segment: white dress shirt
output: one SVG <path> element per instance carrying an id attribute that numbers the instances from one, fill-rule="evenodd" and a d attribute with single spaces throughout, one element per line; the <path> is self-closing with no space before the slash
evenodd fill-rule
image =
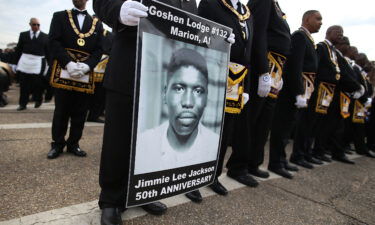
<path id="1" fill-rule="evenodd" d="M 33 39 L 34 33 L 34 31 L 30 30 L 30 38 Z M 40 33 L 40 30 L 39 30 L 35 33 L 36 37 L 37 39 Z"/>
<path id="2" fill-rule="evenodd" d="M 83 26 L 84 20 L 86 15 L 82 14 L 78 14 L 77 17 L 77 19 L 79 24 L 79 28 L 81 31 Z M 81 12 L 83 11 L 87 11 L 85 10 L 80 10 L 76 8 L 73 8 L 76 10 Z"/>

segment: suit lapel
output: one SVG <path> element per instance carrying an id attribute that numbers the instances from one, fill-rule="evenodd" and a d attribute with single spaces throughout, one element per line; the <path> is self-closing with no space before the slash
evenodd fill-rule
<path id="1" fill-rule="evenodd" d="M 239 19 L 238 19 L 237 15 L 236 15 L 228 8 L 223 4 L 221 0 L 218 0 L 219 2 L 222 6 L 228 13 L 231 19 L 233 24 L 234 24 L 233 30 L 235 30 L 238 32 L 233 31 L 233 34 L 234 32 L 237 36 L 239 34 L 241 38 L 239 38 L 243 44 L 244 40 L 242 37 L 242 29 L 239 23 Z M 226 0 L 227 3 L 233 7 L 233 6 L 230 0 Z M 247 24 L 248 26 L 248 23 Z"/>
<path id="2" fill-rule="evenodd" d="M 81 31 L 83 33 L 84 33 L 88 32 L 91 27 L 92 23 L 92 19 L 91 16 L 87 15 L 85 17 Z"/>

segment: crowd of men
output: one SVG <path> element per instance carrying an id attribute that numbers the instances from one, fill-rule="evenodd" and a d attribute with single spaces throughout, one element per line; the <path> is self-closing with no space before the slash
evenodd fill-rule
<path id="1" fill-rule="evenodd" d="M 354 151 L 368 157 L 375 158 L 375 106 L 373 101 L 375 81 L 375 67 L 363 53 L 359 53 L 356 47 L 351 45 L 341 26 L 335 24 L 327 29 L 325 40 L 316 44 L 311 34 L 319 32 L 324 17 L 318 10 L 309 10 L 303 14 L 301 27 L 291 33 L 284 13 L 276 0 L 254 0 L 245 5 L 237 0 L 201 0 L 198 9 L 195 1 L 162 0 L 167 4 L 206 18 L 232 28 L 230 62 L 248 69 L 249 73 L 241 78 L 245 97 L 237 98 L 241 107 L 234 109 L 226 108 L 219 160 L 214 182 L 209 187 L 218 194 L 226 196 L 228 192 L 218 179 L 222 172 L 227 147 L 232 145 L 232 152 L 227 165 L 227 176 L 250 187 L 258 187 L 258 181 L 254 177 L 269 178 L 269 172 L 259 169 L 264 161 L 265 146 L 268 139 L 270 143 L 268 170 L 288 179 L 294 178 L 290 171 L 298 171 L 298 166 L 310 169 L 325 162 L 337 161 L 349 164 L 356 164 L 346 156 Z M 100 118 L 104 113 L 104 101 L 106 114 L 99 178 L 101 189 L 99 205 L 102 210 L 101 224 L 122 224 L 121 213 L 126 210 L 125 200 L 128 178 L 130 151 L 136 54 L 136 27 L 140 19 L 147 16 L 147 7 L 137 1 L 107 0 L 93 0 L 93 7 L 97 17 L 90 16 L 85 9 L 88 0 L 73 0 L 74 9 L 56 12 L 53 16 L 48 35 L 40 31 L 39 19 L 30 19 L 30 30 L 21 33 L 14 52 L 1 52 L 1 61 L 17 65 L 16 76 L 20 86 L 19 110 L 25 110 L 31 94 L 37 109 L 43 102 L 42 92 L 47 89 L 46 101 L 51 99 L 51 88 L 46 82 L 54 87 L 55 105 L 52 129 L 52 144 L 47 156 L 50 160 L 57 158 L 66 146 L 68 152 L 80 157 L 86 156 L 86 152 L 80 148 L 79 143 L 86 120 L 97 122 L 105 122 Z M 71 88 L 57 84 L 54 78 L 57 68 L 66 71 L 71 79 L 78 80 L 86 76 L 95 77 L 94 68 L 107 57 L 102 55 L 110 55 L 104 77 L 99 75 L 95 82 L 95 89 Z M 11 70 L 6 64 L 1 64 L 0 79 L 0 108 L 7 104 L 4 92 L 8 90 Z M 149 213 L 159 215 L 166 211 L 166 206 L 159 201 L 141 206 Z M 202 197 L 198 189 L 185 195 L 194 202 L 202 202 Z M 293 140 L 292 153 L 288 160 L 285 149 L 290 140 Z M 113 33 L 107 35 L 99 19 L 113 28 Z M 69 138 L 65 140 L 69 119 L 71 124 Z M 228 90 L 232 89 L 228 82 Z"/>

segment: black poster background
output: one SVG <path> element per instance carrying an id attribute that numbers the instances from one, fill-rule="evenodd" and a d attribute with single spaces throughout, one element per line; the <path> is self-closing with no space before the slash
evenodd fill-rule
<path id="1" fill-rule="evenodd" d="M 158 1 L 150 0 L 143 0 L 142 3 L 149 8 L 148 17 L 141 19 L 138 29 L 138 37 L 135 93 L 134 102 L 131 156 L 128 191 L 127 198 L 127 207 L 137 206 L 194 190 L 207 185 L 213 182 L 218 160 L 199 164 L 161 171 L 139 174 L 134 174 L 134 169 L 137 137 L 140 89 L 140 82 L 142 58 L 142 48 L 143 32 L 182 42 L 226 53 L 227 55 L 226 64 L 221 68 L 226 68 L 225 74 L 227 74 L 227 66 L 229 61 L 230 49 L 230 45 L 226 40 L 232 31 L 230 28 L 224 26 L 189 13 L 170 6 Z M 224 103 L 222 109 L 221 128 L 223 121 L 225 104 Z M 220 147 L 219 145 L 217 156 L 218 157 Z M 222 101 L 225 102 L 225 94 Z M 182 32 L 176 32 L 177 30 Z"/>

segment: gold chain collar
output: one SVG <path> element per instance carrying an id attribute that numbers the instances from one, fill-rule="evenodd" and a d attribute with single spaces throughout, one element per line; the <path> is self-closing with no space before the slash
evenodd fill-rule
<path id="1" fill-rule="evenodd" d="M 326 45 L 329 53 L 331 62 L 335 65 L 337 75 L 336 73 L 336 80 L 339 80 L 341 76 L 340 75 L 340 71 L 341 73 L 338 63 L 337 55 L 336 57 L 334 57 L 329 44 L 326 41 L 322 42 Z"/>
<path id="2" fill-rule="evenodd" d="M 89 32 L 82 34 L 84 33 L 80 33 L 74 22 L 72 15 L 72 11 L 71 10 L 67 10 L 68 15 L 70 23 L 74 31 L 79 37 L 80 38 L 86 38 L 90 36 L 94 33 L 98 19 L 96 18 L 93 19 L 92 25 L 89 31 Z"/>
<path id="3" fill-rule="evenodd" d="M 250 16 L 251 14 L 249 8 L 245 5 L 244 5 L 246 13 L 243 15 L 242 15 L 235 9 L 229 4 L 224 0 L 221 0 L 223 4 L 235 14 L 239 19 L 241 21 L 247 20 Z"/>

